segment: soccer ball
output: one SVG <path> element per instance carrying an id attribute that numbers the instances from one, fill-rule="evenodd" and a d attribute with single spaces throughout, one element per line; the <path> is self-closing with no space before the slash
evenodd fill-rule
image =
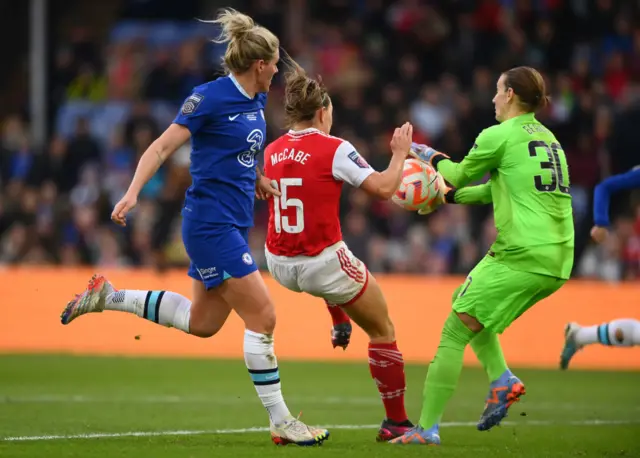
<path id="1" fill-rule="evenodd" d="M 444 184 L 442 179 L 435 169 L 431 166 L 416 159 L 410 158 L 405 160 L 401 182 L 399 187 L 392 197 L 392 201 L 397 205 L 409 211 L 414 211 L 429 208 L 444 190 Z"/>

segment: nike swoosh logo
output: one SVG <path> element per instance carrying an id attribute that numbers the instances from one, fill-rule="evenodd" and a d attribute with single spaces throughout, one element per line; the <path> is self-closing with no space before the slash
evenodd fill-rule
<path id="1" fill-rule="evenodd" d="M 235 114 L 237 115 L 231 116 L 228 117 L 230 121 L 232 121 L 236 119 L 239 115 L 240 114 Z"/>

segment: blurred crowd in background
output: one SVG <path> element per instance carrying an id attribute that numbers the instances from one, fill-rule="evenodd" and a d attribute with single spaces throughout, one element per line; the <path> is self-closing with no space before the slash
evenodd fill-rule
<path id="1" fill-rule="evenodd" d="M 518 65 L 532 65 L 544 73 L 553 104 L 537 117 L 557 135 L 569 160 L 576 231 L 576 258 L 573 276 L 615 281 L 640 279 L 640 200 L 632 193 L 617 194 L 612 203 L 613 234 L 602 247 L 589 241 L 593 188 L 602 179 L 640 164 L 640 13 L 638 1 L 586 0 L 481 0 L 435 1 L 331 0 L 297 1 L 259 0 L 221 4 L 201 2 L 196 17 L 212 18 L 217 6 L 234 5 L 281 37 L 283 46 L 312 75 L 321 75 L 334 101 L 334 134 L 349 139 L 376 169 L 385 169 L 389 159 L 389 142 L 392 129 L 409 119 L 415 126 L 415 142 L 428 143 L 460 161 L 481 130 L 495 123 L 492 101 L 499 72 Z M 51 135 L 47 147 L 40 151 L 30 146 L 27 119 L 21 112 L 1 120 L 0 144 L 0 264 L 39 264 L 176 267 L 188 263 L 180 238 L 180 210 L 185 189 L 189 186 L 189 144 L 175 154 L 145 188 L 125 230 L 109 222 L 112 208 L 126 190 L 140 155 L 168 125 L 193 86 L 220 76 L 222 48 L 208 41 L 218 33 L 213 25 L 190 21 L 139 21 L 141 7 L 150 1 L 124 1 L 108 34 L 99 37 L 89 26 L 70 28 L 56 42 L 48 90 L 51 95 Z M 466 273 L 485 254 L 496 235 L 491 206 L 445 206 L 427 218 L 403 211 L 389 202 L 374 201 L 360 191 L 345 187 L 342 209 L 343 235 L 351 250 L 375 272 L 429 274 Z M 271 141 L 284 131 L 282 80 L 277 77 L 270 94 L 266 113 Z M 255 227 L 250 234 L 253 254 L 262 265 L 268 204 L 256 204 Z"/>

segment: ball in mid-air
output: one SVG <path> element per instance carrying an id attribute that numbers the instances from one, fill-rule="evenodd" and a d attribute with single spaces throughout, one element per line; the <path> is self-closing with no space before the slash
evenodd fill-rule
<path id="1" fill-rule="evenodd" d="M 399 206 L 409 211 L 416 211 L 432 206 L 435 200 L 443 190 L 443 183 L 438 173 L 433 167 L 416 159 L 410 158 L 405 160 L 404 165 L 401 183 L 398 189 L 392 197 L 392 201 Z"/>

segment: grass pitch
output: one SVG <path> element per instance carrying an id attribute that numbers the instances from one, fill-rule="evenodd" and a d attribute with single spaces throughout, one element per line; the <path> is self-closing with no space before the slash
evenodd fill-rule
<path id="1" fill-rule="evenodd" d="M 527 395 L 513 408 L 506 424 L 489 432 L 478 432 L 474 425 L 482 410 L 488 383 L 482 370 L 465 368 L 458 389 L 447 410 L 441 430 L 442 447 L 397 446 L 375 443 L 375 427 L 382 419 L 383 411 L 365 361 L 360 364 L 332 364 L 280 362 L 284 393 L 293 414 L 304 411 L 303 419 L 311 424 L 331 425 L 331 438 L 321 447 L 306 449 L 291 446 L 280 448 L 273 446 L 266 431 L 267 417 L 257 398 L 243 362 L 239 361 L 0 355 L 0 457 L 151 457 L 155 458 L 176 457 L 258 457 L 263 458 L 293 456 L 336 457 L 406 457 L 431 455 L 438 457 L 640 457 L 640 372 L 602 372 L 515 370 L 527 386 Z M 407 404 L 411 419 L 417 420 L 426 366 L 407 366 L 408 387 Z"/>

